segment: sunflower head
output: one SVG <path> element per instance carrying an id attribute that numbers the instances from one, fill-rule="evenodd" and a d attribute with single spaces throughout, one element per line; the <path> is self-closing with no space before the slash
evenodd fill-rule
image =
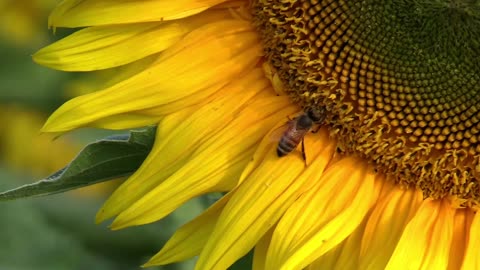
<path id="1" fill-rule="evenodd" d="M 480 177 L 480 135 L 479 78 L 480 68 L 477 59 L 480 52 L 479 36 L 480 32 L 480 10 L 477 4 L 470 1 L 392 1 L 388 3 L 373 0 L 353 2 L 349 1 L 269 1 L 259 0 L 254 3 L 255 22 L 262 36 L 267 59 L 278 73 L 284 90 L 302 107 L 326 107 L 328 111 L 327 121 L 333 133 L 339 137 L 339 149 L 349 154 L 360 155 L 376 165 L 377 170 L 392 176 L 403 186 L 421 188 L 425 197 L 440 198 L 448 196 L 458 197 L 462 205 L 479 206 L 480 186 L 477 181 Z"/>

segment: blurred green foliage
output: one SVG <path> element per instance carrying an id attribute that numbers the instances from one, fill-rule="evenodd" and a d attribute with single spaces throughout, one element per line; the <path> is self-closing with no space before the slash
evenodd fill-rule
<path id="1" fill-rule="evenodd" d="M 96 197 L 80 197 L 63 194 L 55 196 L 15 201 L 0 204 L 0 238 L 3 248 L 0 248 L 0 269 L 43 269 L 47 270 L 117 269 L 140 269 L 139 265 L 147 261 L 148 257 L 156 253 L 162 245 L 174 231 L 179 224 L 191 218 L 193 214 L 203 209 L 200 202 L 192 202 L 176 213 L 153 225 L 137 227 L 119 231 L 111 231 L 104 225 L 95 225 L 93 221 L 96 211 L 104 199 Z M 5 181 L 23 182 L 22 177 L 18 174 L 8 173 L 8 169 L 0 167 L 1 190 L 6 188 Z M 191 265 L 185 263 L 177 266 L 158 267 L 153 269 L 191 269 Z"/>
<path id="2" fill-rule="evenodd" d="M 37 109 L 43 111 L 51 111 L 62 102 L 62 92 L 61 88 L 68 80 L 70 76 L 66 73 L 50 70 L 33 63 L 31 58 L 34 48 L 27 48 L 9 47 L 4 44 L 0 43 L 0 56 L 2 60 L 0 67 L 0 99 L 3 104 L 8 103 L 12 103 L 21 104 L 33 109 Z"/>

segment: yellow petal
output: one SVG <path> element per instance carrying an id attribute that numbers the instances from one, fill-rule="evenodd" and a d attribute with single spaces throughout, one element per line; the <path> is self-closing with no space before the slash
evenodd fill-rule
<path id="1" fill-rule="evenodd" d="M 385 269 L 405 269 L 405 263 L 408 263 L 409 268 L 414 269 L 446 269 L 448 265 L 448 259 L 452 237 L 455 209 L 451 208 L 450 204 L 441 200 L 424 200 L 416 214 L 407 225 Z"/>
<path id="2" fill-rule="evenodd" d="M 143 110 L 133 111 L 121 114 L 116 114 L 98 119 L 89 123 L 88 126 L 93 127 L 116 130 L 128 129 L 157 124 L 164 118 L 164 115 L 174 114 L 182 109 L 187 108 L 194 111 L 197 107 L 209 102 L 216 94 L 215 92 L 212 96 L 211 92 L 221 88 L 220 83 L 203 91 L 194 93 L 187 98 L 178 100 L 152 108 Z"/>
<path id="3" fill-rule="evenodd" d="M 467 244 L 464 261 L 461 269 L 464 270 L 476 269 L 480 269 L 480 258 L 479 254 L 480 246 L 480 216 L 478 212 L 474 216 L 470 228 L 468 237 Z"/>
<path id="4" fill-rule="evenodd" d="M 337 258 L 339 258 L 343 251 L 344 246 L 346 245 L 346 241 L 344 241 L 341 243 L 321 257 L 305 268 L 305 270 L 321 270 L 326 269 L 331 270 L 335 270 L 337 269 L 336 264 L 337 266 Z M 344 269 L 340 269 L 338 270 L 342 270 Z"/>
<path id="5" fill-rule="evenodd" d="M 267 269 L 302 269 L 333 248 L 346 238 L 360 225 L 378 196 L 377 188 L 374 182 L 375 176 L 373 170 L 360 159 L 350 157 L 342 159 L 331 166 L 309 191 L 304 194 L 292 205 L 279 222 L 274 233 L 267 258 Z"/>
<path id="6" fill-rule="evenodd" d="M 388 180 L 383 177 L 377 181 L 386 182 L 379 199 L 375 205 L 369 217 L 362 240 L 362 245 L 360 251 L 360 269 L 369 269 L 373 270 L 380 269 L 384 269 L 388 261 L 396 247 L 404 229 L 407 224 L 417 211 L 423 199 L 422 192 L 409 189 L 400 189 Z"/>
<path id="7" fill-rule="evenodd" d="M 350 236 L 349 236 L 341 243 L 321 257 L 312 263 L 306 270 L 313 270 L 326 269 L 333 270 L 356 269 L 363 269 L 358 265 L 360 257 L 360 250 L 361 240 L 365 231 L 366 219 Z"/>
<path id="8" fill-rule="evenodd" d="M 139 73 L 140 73 L 149 67 L 158 59 L 159 55 L 152 55 L 136 61 L 122 66 L 109 69 L 86 73 L 80 76 L 67 84 L 66 93 L 65 97 L 71 98 L 91 93 L 103 89 L 108 88 Z"/>
<path id="9" fill-rule="evenodd" d="M 351 269 L 358 269 L 359 255 L 361 241 L 365 228 L 365 220 L 357 229 L 340 244 L 332 250 L 322 256 L 310 266 L 310 269 L 329 269 L 333 270 L 338 269 L 338 270 Z"/>
<path id="10" fill-rule="evenodd" d="M 452 244 L 450 248 L 449 261 L 448 267 L 447 269 L 451 270 L 462 269 L 462 265 L 464 262 L 465 255 L 467 248 L 468 244 L 468 240 L 469 234 L 471 230 L 471 226 L 475 213 L 470 209 L 457 209 L 455 212 L 453 234 Z M 478 269 L 476 268 L 466 268 L 469 269 Z"/>
<path id="11" fill-rule="evenodd" d="M 85 28 L 70 35 L 63 39 L 43 48 L 33 55 L 34 62 L 52 68 L 67 71 L 88 71 L 111 68 L 129 63 L 162 51 L 179 41 L 185 34 L 200 26 L 220 20 L 229 18 L 229 14 L 227 10 L 213 10 L 201 14 L 201 16 L 194 16 L 179 20 L 168 22 L 157 22 L 102 26 Z"/>
<path id="12" fill-rule="evenodd" d="M 207 140 L 229 125 L 250 101 L 254 97 L 263 90 L 269 92 L 266 88 L 268 83 L 264 78 L 260 69 L 254 69 L 248 74 L 224 87 L 211 102 L 193 110 L 188 108 L 168 116 L 162 121 L 157 130 L 156 141 L 149 155 L 138 170 L 124 183 L 116 191 L 107 201 L 97 215 L 97 223 L 120 213 L 161 183 L 188 162 L 194 152 Z M 277 106 L 271 111 L 280 111 L 288 102 L 286 98 L 273 98 L 278 101 Z"/>
<path id="13" fill-rule="evenodd" d="M 188 100 L 194 104 L 202 101 L 188 98 L 196 93 L 206 91 L 212 94 L 235 77 L 252 68 L 259 59 L 261 52 L 257 36 L 247 22 L 236 20 L 228 20 L 207 25 L 192 32 L 174 46 L 164 52 L 154 64 L 142 72 L 104 90 L 76 98 L 67 102 L 51 115 L 42 131 L 51 132 L 59 132 L 71 130 L 111 116 L 155 108 L 157 113 L 161 112 L 160 106 L 180 100 Z"/>
<path id="14" fill-rule="evenodd" d="M 143 266 L 145 267 L 157 265 L 163 265 L 181 261 L 188 259 L 199 254 L 214 229 L 221 212 L 230 198 L 232 193 L 230 192 L 217 201 L 200 215 L 191 221 L 179 228 L 163 247 L 161 251 L 154 256 Z"/>
<path id="15" fill-rule="evenodd" d="M 54 10 L 50 16 L 49 21 L 49 26 L 60 27 L 80 27 L 98 25 L 120 24 L 142 22 L 160 21 L 171 20 L 187 17 L 201 12 L 213 6 L 226 1 L 227 0 L 187 0 L 165 1 L 135 0 L 118 0 L 114 1 L 108 0 L 67 0 L 60 3 Z"/>
<path id="16" fill-rule="evenodd" d="M 292 154 L 279 159 L 275 150 L 276 144 L 272 144 L 262 164 L 240 185 L 223 212 L 209 240 L 203 250 L 196 265 L 196 269 L 226 269 L 234 262 L 249 251 L 278 220 L 293 201 L 297 199 L 307 182 L 312 181 L 313 176 L 319 173 L 323 170 L 333 154 L 334 144 L 328 137 L 327 130 L 321 130 L 318 134 L 305 136 L 305 145 L 311 150 L 312 162 L 306 169 L 304 162 L 299 155 Z"/>
<path id="17" fill-rule="evenodd" d="M 119 229 L 127 226 L 138 225 L 152 222 L 162 218 L 191 198 L 210 192 L 221 191 L 228 191 L 236 185 L 239 175 L 251 157 L 255 147 L 272 126 L 288 112 L 289 106 L 284 109 L 288 101 L 282 97 L 273 97 L 269 96 L 267 100 L 271 103 L 266 105 L 266 100 L 258 98 L 235 117 L 232 122 L 224 126 L 221 131 L 211 134 L 194 152 L 189 158 L 189 161 L 176 171 L 158 186 L 143 196 L 135 203 L 117 216 L 112 225 L 112 229 Z M 293 107 L 289 108 L 291 112 Z"/>
<path id="18" fill-rule="evenodd" d="M 257 243 L 255 246 L 254 251 L 252 266 L 252 270 L 264 270 L 265 268 L 265 263 L 268 249 L 274 229 L 274 227 L 272 227 Z"/>

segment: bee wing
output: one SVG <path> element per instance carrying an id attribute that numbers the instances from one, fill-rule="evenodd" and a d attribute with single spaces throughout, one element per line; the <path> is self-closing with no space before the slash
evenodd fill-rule
<path id="1" fill-rule="evenodd" d="M 293 127 L 295 124 L 294 120 L 290 120 L 285 123 L 275 128 L 270 132 L 269 137 L 270 141 L 278 143 L 283 136 L 286 131 L 287 130 Z"/>

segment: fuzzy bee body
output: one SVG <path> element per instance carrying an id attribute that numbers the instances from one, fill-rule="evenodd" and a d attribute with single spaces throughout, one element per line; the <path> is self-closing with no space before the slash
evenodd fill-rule
<path id="1" fill-rule="evenodd" d="M 312 128 L 314 124 L 322 124 L 325 119 L 325 109 L 321 107 L 317 109 L 310 109 L 301 115 L 293 119 L 288 122 L 288 126 L 279 141 L 277 148 L 277 156 L 282 157 L 287 155 L 293 151 L 303 140 L 305 136 Z M 302 149 L 302 155 L 305 159 L 303 148 Z"/>

